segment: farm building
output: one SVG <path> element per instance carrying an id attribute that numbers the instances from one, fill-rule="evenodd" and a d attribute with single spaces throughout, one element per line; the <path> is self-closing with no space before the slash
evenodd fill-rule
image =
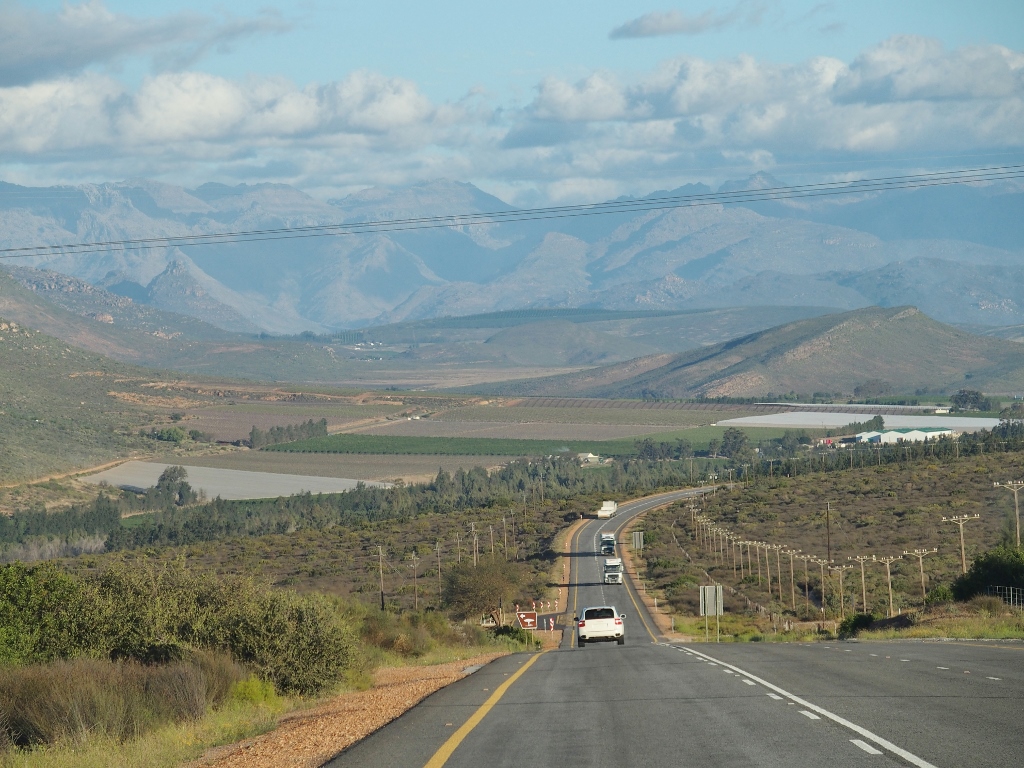
<path id="1" fill-rule="evenodd" d="M 958 433 L 950 429 L 935 427 L 922 427 L 920 428 L 909 428 L 862 432 L 856 435 L 856 442 L 862 442 L 884 444 L 894 444 L 900 442 L 920 442 L 930 439 L 935 439 L 945 436 L 953 437 Z"/>

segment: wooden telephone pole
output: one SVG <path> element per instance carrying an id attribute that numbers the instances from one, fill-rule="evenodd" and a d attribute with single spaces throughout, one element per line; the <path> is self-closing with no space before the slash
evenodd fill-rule
<path id="1" fill-rule="evenodd" d="M 925 575 L 923 569 L 923 558 L 929 554 L 933 554 L 937 552 L 937 547 L 930 550 L 926 549 L 916 549 L 912 551 L 904 551 L 903 556 L 914 556 L 918 558 L 919 562 L 920 577 L 922 593 L 922 600 L 926 599 Z"/>
<path id="2" fill-rule="evenodd" d="M 862 587 L 862 613 L 868 613 L 866 598 L 865 562 L 872 560 L 874 556 L 870 555 L 860 556 L 848 557 L 848 560 L 852 560 L 858 562 L 860 566 Z"/>
<path id="3" fill-rule="evenodd" d="M 964 537 L 963 528 L 966 523 L 980 518 L 980 514 L 955 516 L 950 518 L 943 517 L 942 522 L 950 522 L 958 525 L 959 529 L 960 544 L 962 568 L 962 573 L 966 574 L 967 570 L 966 565 Z"/>

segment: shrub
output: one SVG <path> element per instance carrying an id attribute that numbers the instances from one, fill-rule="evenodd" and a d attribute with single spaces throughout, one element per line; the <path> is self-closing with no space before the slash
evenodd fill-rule
<path id="1" fill-rule="evenodd" d="M 211 656 L 202 661 L 177 662 L 166 665 L 145 666 L 134 662 L 113 662 L 96 659 L 83 659 L 0 669 L 0 743 L 22 746 L 63 743 L 79 743 L 98 734 L 119 742 L 133 738 L 166 723 L 197 719 L 214 704 L 219 685 L 213 685 L 203 667 L 213 665 L 226 669 L 231 665 Z"/>
<path id="2" fill-rule="evenodd" d="M 1006 606 L 1002 599 L 996 596 L 982 595 L 976 595 L 969 603 L 970 608 L 980 615 L 985 616 L 998 616 L 1006 613 Z"/>
<path id="3" fill-rule="evenodd" d="M 952 591 L 957 600 L 965 601 L 976 595 L 984 593 L 988 586 L 998 586 L 1024 588 L 1024 549 L 1000 547 L 984 553 L 975 558 L 966 574 L 961 575 L 953 582 Z"/>
<path id="4" fill-rule="evenodd" d="M 507 639 L 521 644 L 529 648 L 539 644 L 533 633 L 521 627 L 506 625 L 495 627 L 492 631 L 495 638 Z"/>
<path id="5" fill-rule="evenodd" d="M 925 601 L 927 605 L 932 605 L 953 602 L 955 598 L 952 589 L 947 585 L 938 585 L 928 592 Z"/>
<path id="6" fill-rule="evenodd" d="M 858 613 L 846 617 L 839 625 L 838 633 L 840 638 L 854 637 L 862 630 L 868 629 L 871 625 L 873 621 L 873 615 L 864 613 Z"/>
<path id="7" fill-rule="evenodd" d="M 522 578 L 522 569 L 517 564 L 502 560 L 485 558 L 475 565 L 469 560 L 450 567 L 445 575 L 443 593 L 445 605 L 457 619 L 475 618 L 497 609 L 502 602 L 508 604 Z"/>

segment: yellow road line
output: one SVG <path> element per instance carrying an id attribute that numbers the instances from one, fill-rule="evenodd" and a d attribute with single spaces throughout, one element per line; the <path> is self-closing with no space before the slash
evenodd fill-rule
<path id="1" fill-rule="evenodd" d="M 494 692 L 474 713 L 437 751 L 426 764 L 424 768 L 442 768 L 456 749 L 469 734 L 482 720 L 504 695 L 514 682 L 528 670 L 546 651 L 542 651 L 531 658 L 516 672 L 497 688 Z"/>
<path id="2" fill-rule="evenodd" d="M 657 643 L 658 639 L 651 630 L 643 615 L 643 613 L 628 586 L 626 591 L 637 612 L 637 614 L 646 630 L 650 636 L 653 642 Z M 617 538 L 623 528 L 635 519 L 635 515 L 621 525 L 616 531 Z M 627 572 L 626 576 L 633 585 L 635 591 L 636 585 L 631 576 Z"/>

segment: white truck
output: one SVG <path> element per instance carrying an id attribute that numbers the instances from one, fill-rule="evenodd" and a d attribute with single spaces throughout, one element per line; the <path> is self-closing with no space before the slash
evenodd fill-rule
<path id="1" fill-rule="evenodd" d="M 613 555 L 615 551 L 615 534 L 611 533 L 602 533 L 600 537 L 600 553 L 606 555 Z"/>
<path id="2" fill-rule="evenodd" d="M 624 571 L 623 564 L 621 558 L 606 558 L 604 561 L 604 571 L 603 580 L 605 584 L 622 584 Z"/>
<path id="3" fill-rule="evenodd" d="M 577 623 L 577 643 L 579 648 L 584 648 L 586 644 L 596 642 L 615 642 L 619 645 L 624 645 L 624 624 L 625 614 L 618 614 L 615 606 L 599 606 L 585 608 L 582 615 L 574 618 Z"/>
<path id="4" fill-rule="evenodd" d="M 604 501 L 595 516 L 599 519 L 607 519 L 612 517 L 616 514 L 618 506 L 617 502 L 613 501 Z"/>

